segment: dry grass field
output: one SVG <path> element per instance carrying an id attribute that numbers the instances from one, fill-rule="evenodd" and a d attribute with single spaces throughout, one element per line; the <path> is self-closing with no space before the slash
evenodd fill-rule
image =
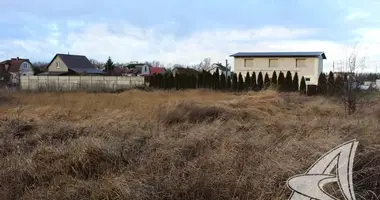
<path id="1" fill-rule="evenodd" d="M 380 103 L 365 107 L 355 116 L 346 117 L 343 108 L 332 100 L 319 97 L 308 97 L 295 94 L 283 94 L 269 91 L 236 95 L 227 93 L 202 91 L 170 92 L 147 92 L 134 90 L 116 94 L 74 93 L 14 93 L 0 96 L 0 199 L 61 199 L 65 200 L 88 199 L 174 200 L 181 199 L 190 200 L 197 199 L 212 200 L 263 199 L 274 200 L 287 199 L 291 191 L 286 186 L 286 180 L 291 176 L 305 172 L 313 162 L 336 145 L 355 138 L 360 142 L 355 158 L 354 175 L 355 191 L 358 199 L 376 199 L 380 192 L 378 184 L 380 180 Z"/>

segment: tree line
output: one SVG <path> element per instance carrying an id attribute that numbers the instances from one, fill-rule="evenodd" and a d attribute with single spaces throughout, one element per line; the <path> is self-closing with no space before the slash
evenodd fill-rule
<path id="1" fill-rule="evenodd" d="M 328 75 L 324 73 L 320 73 L 318 81 L 318 94 L 326 96 L 337 96 L 341 95 L 345 92 L 345 88 L 347 91 L 348 83 L 348 77 L 349 77 L 347 73 L 339 73 L 335 78 L 333 72 L 329 71 Z M 349 86 L 356 90 L 360 89 L 357 87 Z M 357 85 L 359 83 L 358 79 L 357 81 Z M 354 82 L 350 83 L 353 84 Z"/>
<path id="2" fill-rule="evenodd" d="M 291 72 L 287 71 L 285 75 L 281 70 L 278 75 L 276 71 L 273 72 L 271 77 L 266 73 L 259 72 L 256 76 L 256 72 L 249 73 L 248 71 L 243 79 L 242 73 L 234 73 L 230 76 L 227 76 L 223 73 L 220 74 L 218 69 L 213 73 L 203 70 L 196 74 L 179 73 L 175 75 L 171 73 L 159 74 L 155 74 L 149 77 L 150 87 L 157 89 L 163 89 L 167 90 L 174 89 L 178 90 L 203 88 L 224 91 L 232 91 L 236 92 L 253 90 L 251 91 L 258 91 L 268 89 L 274 89 L 283 92 L 292 92 L 299 91 L 302 93 L 306 93 L 306 84 L 305 79 L 302 75 L 300 82 L 297 72 L 292 76 Z"/>

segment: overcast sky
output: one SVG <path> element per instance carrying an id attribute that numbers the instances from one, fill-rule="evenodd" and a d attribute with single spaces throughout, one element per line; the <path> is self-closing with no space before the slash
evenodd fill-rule
<path id="1" fill-rule="evenodd" d="M 332 62 L 343 59 L 355 43 L 359 43 L 358 54 L 366 57 L 367 71 L 375 71 L 378 64 L 380 69 L 380 15 L 378 10 L 380 1 L 370 0 L 325 0 L 311 1 L 302 0 L 242 0 L 238 1 L 200 0 L 185 1 L 181 0 L 138 0 L 67 0 L 63 1 L 49 0 L 0 0 L 0 26 L 0 59 L 8 59 L 15 56 L 32 59 L 30 61 L 50 61 L 56 53 L 81 54 L 104 62 L 110 55 L 115 62 L 142 61 L 158 60 L 165 63 L 174 63 L 186 64 L 199 63 L 204 57 L 210 57 L 213 62 L 223 62 L 227 57 L 232 64 L 232 59 L 228 55 L 241 51 L 325 51 L 327 58 L 324 67 L 326 71 L 331 70 Z"/>

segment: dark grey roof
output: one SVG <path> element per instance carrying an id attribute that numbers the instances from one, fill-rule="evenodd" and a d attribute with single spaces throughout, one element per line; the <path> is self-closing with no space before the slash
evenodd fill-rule
<path id="1" fill-rule="evenodd" d="M 55 55 L 58 56 L 59 56 L 68 68 L 76 68 L 95 69 L 95 68 L 87 58 L 86 56 L 80 55 L 61 54 L 60 54 Z"/>
<path id="2" fill-rule="evenodd" d="M 325 53 L 323 52 L 240 52 L 230 55 L 230 57 L 317 57 L 322 56 L 323 59 L 326 59 Z"/>
<path id="3" fill-rule="evenodd" d="M 95 68 L 68 68 L 71 70 L 78 73 L 82 73 L 97 74 L 102 74 L 106 73 L 102 71 Z"/>

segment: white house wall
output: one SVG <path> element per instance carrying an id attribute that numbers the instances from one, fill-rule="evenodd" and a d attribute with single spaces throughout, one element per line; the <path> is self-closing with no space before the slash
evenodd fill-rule
<path id="1" fill-rule="evenodd" d="M 231 76 L 231 72 L 229 71 L 224 71 L 220 69 L 217 71 L 219 71 L 219 75 L 222 75 L 222 73 L 226 76 Z M 214 68 L 209 71 L 211 74 L 214 74 L 217 68 Z"/>
<path id="2" fill-rule="evenodd" d="M 22 63 L 21 63 L 20 67 L 19 72 L 21 76 L 33 76 L 34 74 L 32 66 L 29 62 L 24 62 Z"/>
<path id="3" fill-rule="evenodd" d="M 293 77 L 296 71 L 298 75 L 300 81 L 302 76 L 311 80 L 306 82 L 306 84 L 317 84 L 318 80 L 319 73 L 323 70 L 323 65 L 322 58 L 293 58 L 295 57 L 289 58 L 250 58 L 252 57 L 240 58 L 234 58 L 234 70 L 237 74 L 241 72 L 244 78 L 248 71 L 251 75 L 254 71 L 257 77 L 259 72 L 263 72 L 262 73 L 264 77 L 267 72 L 270 78 L 275 70 L 278 75 L 281 70 L 286 76 L 286 71 L 291 71 Z M 296 67 L 296 59 L 305 59 L 305 67 Z M 269 67 L 269 59 L 278 59 L 278 65 L 275 67 Z M 253 66 L 249 67 L 245 67 L 245 59 L 253 59 Z"/>

